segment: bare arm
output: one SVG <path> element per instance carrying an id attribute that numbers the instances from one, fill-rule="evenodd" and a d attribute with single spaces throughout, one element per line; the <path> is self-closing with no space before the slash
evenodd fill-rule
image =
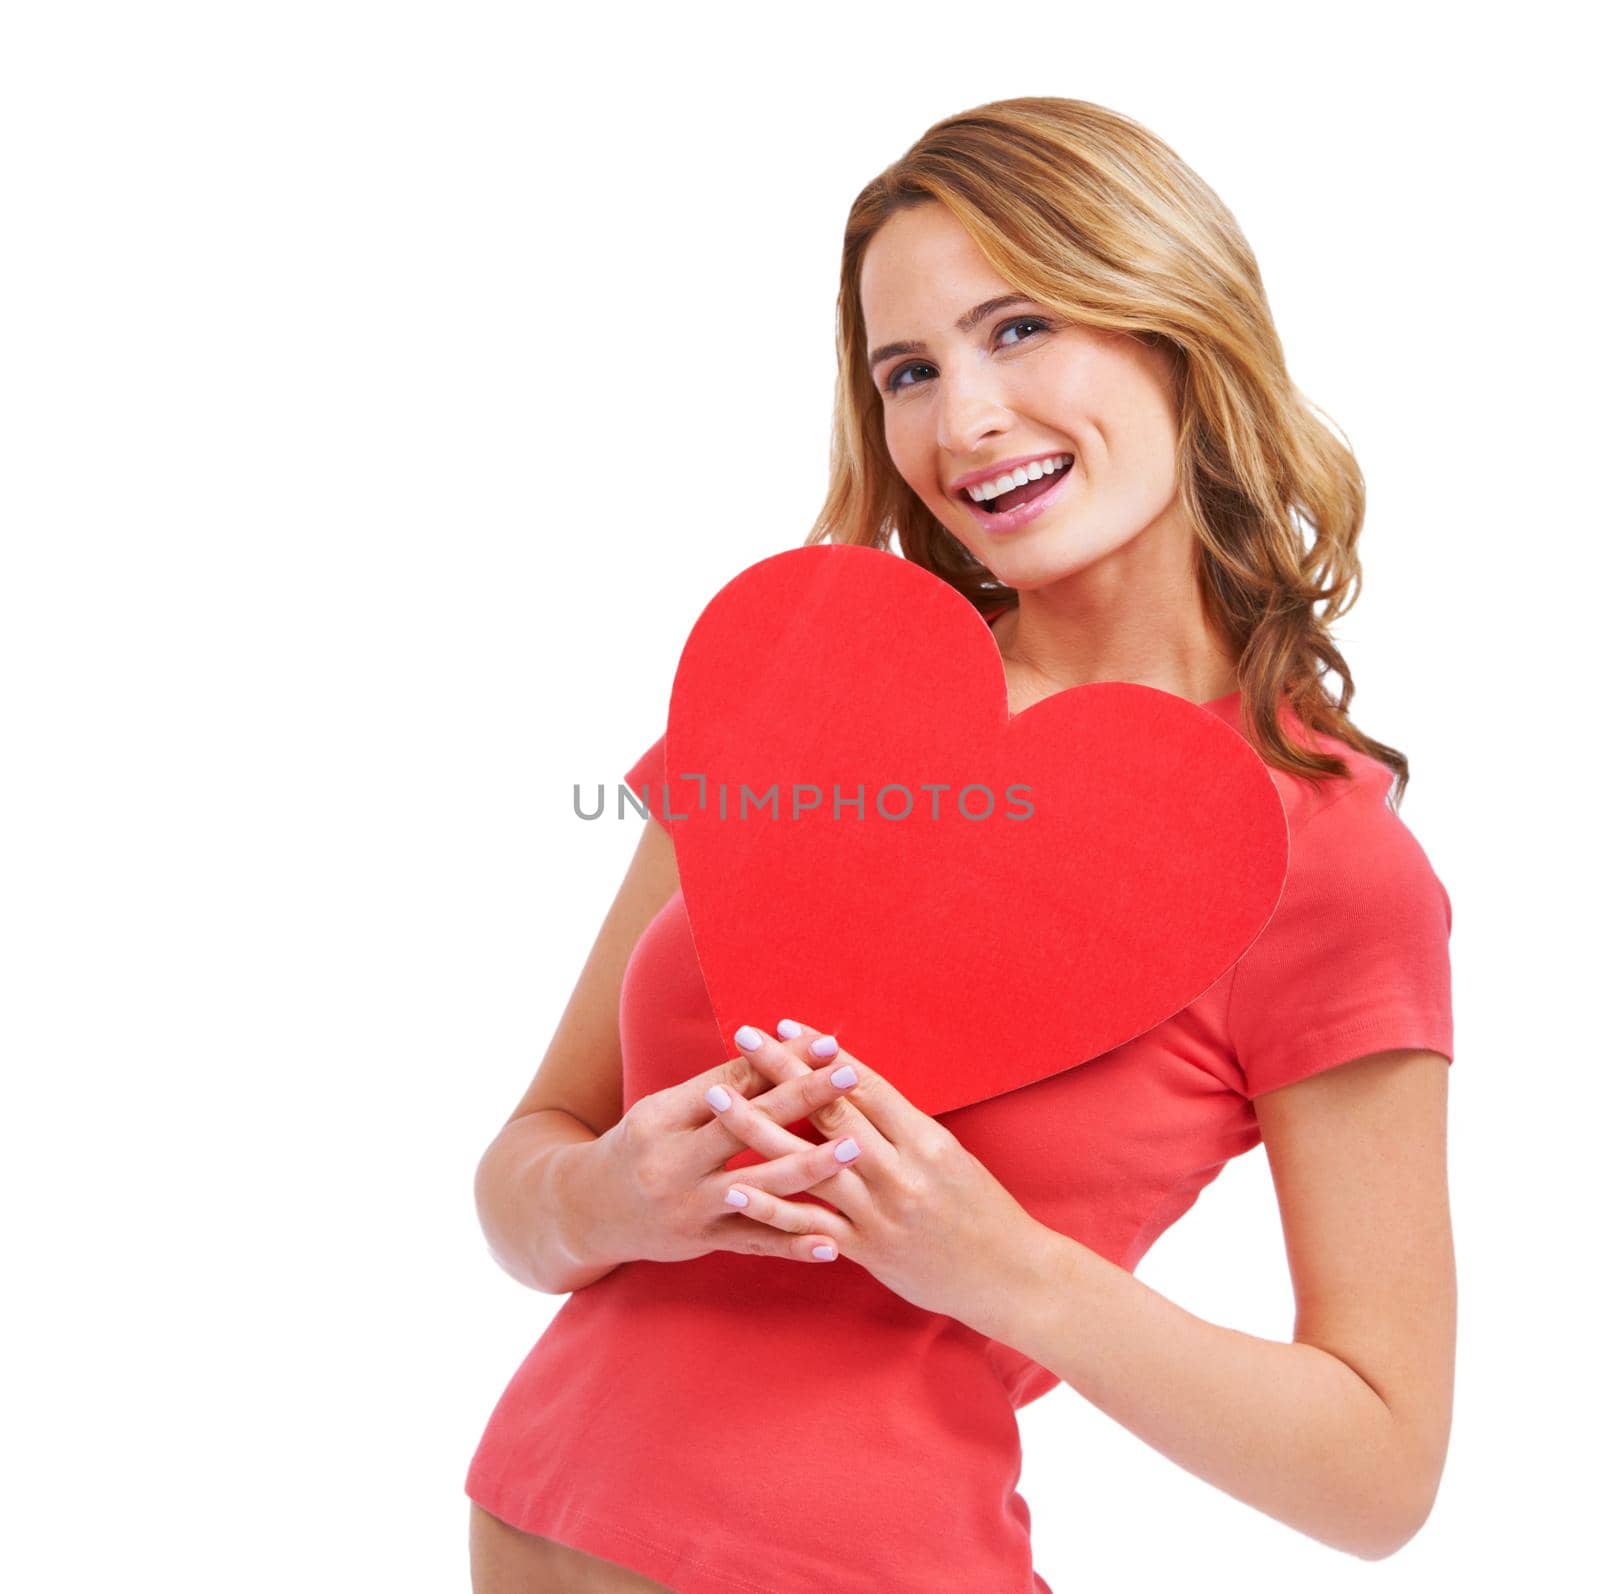
<path id="1" fill-rule="evenodd" d="M 586 1183 L 594 1178 L 594 1145 L 622 1116 L 622 1063 L 618 1011 L 623 972 L 641 933 L 679 887 L 672 837 L 657 819 L 649 819 L 627 873 L 599 931 L 538 1071 L 511 1115 L 480 1159 L 474 1185 L 479 1219 L 493 1256 L 514 1279 L 542 1292 L 564 1293 L 582 1288 L 604 1276 L 623 1259 L 600 1254 L 592 1242 L 587 1216 L 595 1210 Z"/>
<path id="2" fill-rule="evenodd" d="M 1453 1396 L 1456 1289 L 1445 1158 L 1447 1062 L 1435 1052 L 1389 1051 L 1354 1060 L 1255 1099 L 1279 1201 L 1297 1307 L 1294 1342 L 1270 1341 L 1200 1319 L 1071 1238 L 1038 1224 L 1024 1277 L 1009 1294 L 1008 1321 L 983 1328 L 1051 1370 L 1112 1418 L 1189 1471 L 1254 1507 L 1329 1545 L 1373 1561 L 1395 1552 L 1417 1532 L 1431 1511 L 1445 1463 Z"/>

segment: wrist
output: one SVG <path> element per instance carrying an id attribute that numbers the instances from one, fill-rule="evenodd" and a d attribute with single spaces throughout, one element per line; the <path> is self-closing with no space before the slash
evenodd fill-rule
<path id="1" fill-rule="evenodd" d="M 630 1258 L 621 1244 L 610 1219 L 608 1160 L 612 1141 L 608 1134 L 591 1140 L 577 1141 L 557 1147 L 551 1157 L 546 1173 L 553 1196 L 554 1240 L 566 1274 L 580 1281 L 566 1285 L 569 1290 L 583 1287 Z"/>
<path id="2" fill-rule="evenodd" d="M 1019 1218 L 1010 1244 L 1000 1250 L 1000 1286 L 991 1294 L 992 1307 L 983 1323 L 972 1325 L 988 1337 L 1030 1355 L 1028 1347 L 1039 1342 L 1040 1326 L 1059 1317 L 1064 1307 L 1064 1296 L 1070 1289 L 1079 1243 L 1026 1214 Z"/>

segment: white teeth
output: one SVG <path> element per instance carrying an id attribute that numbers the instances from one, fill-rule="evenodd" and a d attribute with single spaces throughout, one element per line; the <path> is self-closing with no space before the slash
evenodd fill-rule
<path id="1" fill-rule="evenodd" d="M 1037 480 L 1062 468 L 1070 456 L 1066 454 L 1058 454 L 1047 459 L 1034 461 L 1011 472 L 969 487 L 964 490 L 973 501 L 982 502 L 1031 480 Z"/>

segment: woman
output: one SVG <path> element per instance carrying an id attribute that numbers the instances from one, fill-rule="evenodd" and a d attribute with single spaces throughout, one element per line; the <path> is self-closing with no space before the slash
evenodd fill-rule
<path id="1" fill-rule="evenodd" d="M 724 1060 L 682 909 L 668 828 L 650 823 L 536 1079 L 479 1168 L 479 1209 L 496 1256 L 531 1287 L 572 1293 L 499 1402 L 471 1466 L 473 1572 L 479 1590 L 672 1588 L 682 1594 L 1049 1589 L 1032 1565 L 1014 1411 L 1062 1380 L 1187 1470 L 1332 1547 L 1372 1560 L 1396 1551 L 1428 1517 L 1442 1471 L 1451 1416 L 1455 1297 L 1445 1163 L 1446 1078 L 1452 1052 L 1447 895 L 1396 812 L 1407 760 L 1349 723 L 1350 675 L 1326 627 L 1358 593 L 1363 486 L 1355 461 L 1289 382 L 1252 253 L 1220 200 L 1162 143 L 1125 118 L 1084 102 L 1027 97 L 941 121 L 855 201 L 845 235 L 833 482 L 809 539 L 888 545 L 955 585 L 991 618 L 1014 714 L 1052 693 L 1103 679 L 1145 683 L 1204 705 L 1249 738 L 1277 781 L 1290 829 L 1290 871 L 1274 918 L 1232 970 L 1186 1010 L 1122 1047 L 1025 1087 L 928 1119 L 895 1089 L 893 1059 L 854 1058 L 798 1015 L 748 1015 L 739 1058 Z M 1200 1320 L 1132 1277 L 1137 1261 L 1226 1163 L 1266 1142 L 1298 1305 L 1294 1342 L 1280 1344 Z M 660 741 L 629 772 L 635 791 L 660 791 Z"/>

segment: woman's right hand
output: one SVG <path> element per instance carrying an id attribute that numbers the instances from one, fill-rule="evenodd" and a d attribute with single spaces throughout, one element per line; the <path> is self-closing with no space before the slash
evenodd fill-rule
<path id="1" fill-rule="evenodd" d="M 833 1246 L 827 1234 L 791 1235 L 745 1219 L 724 1197 L 735 1182 L 782 1197 L 804 1191 L 833 1177 L 844 1164 L 834 1154 L 841 1141 L 808 1142 L 786 1129 L 849 1090 L 831 1082 L 832 1061 L 817 1065 L 793 1051 L 798 1073 L 776 1085 L 744 1056 L 735 1057 L 681 1083 L 639 1098 L 613 1127 L 595 1141 L 595 1177 L 588 1181 L 588 1238 L 597 1252 L 630 1260 L 680 1261 L 721 1250 L 780 1256 L 815 1263 L 814 1246 Z M 770 1121 L 766 1161 L 728 1172 L 723 1164 L 750 1145 L 727 1129 L 706 1096 L 713 1086 L 746 1098 L 750 1108 Z"/>

